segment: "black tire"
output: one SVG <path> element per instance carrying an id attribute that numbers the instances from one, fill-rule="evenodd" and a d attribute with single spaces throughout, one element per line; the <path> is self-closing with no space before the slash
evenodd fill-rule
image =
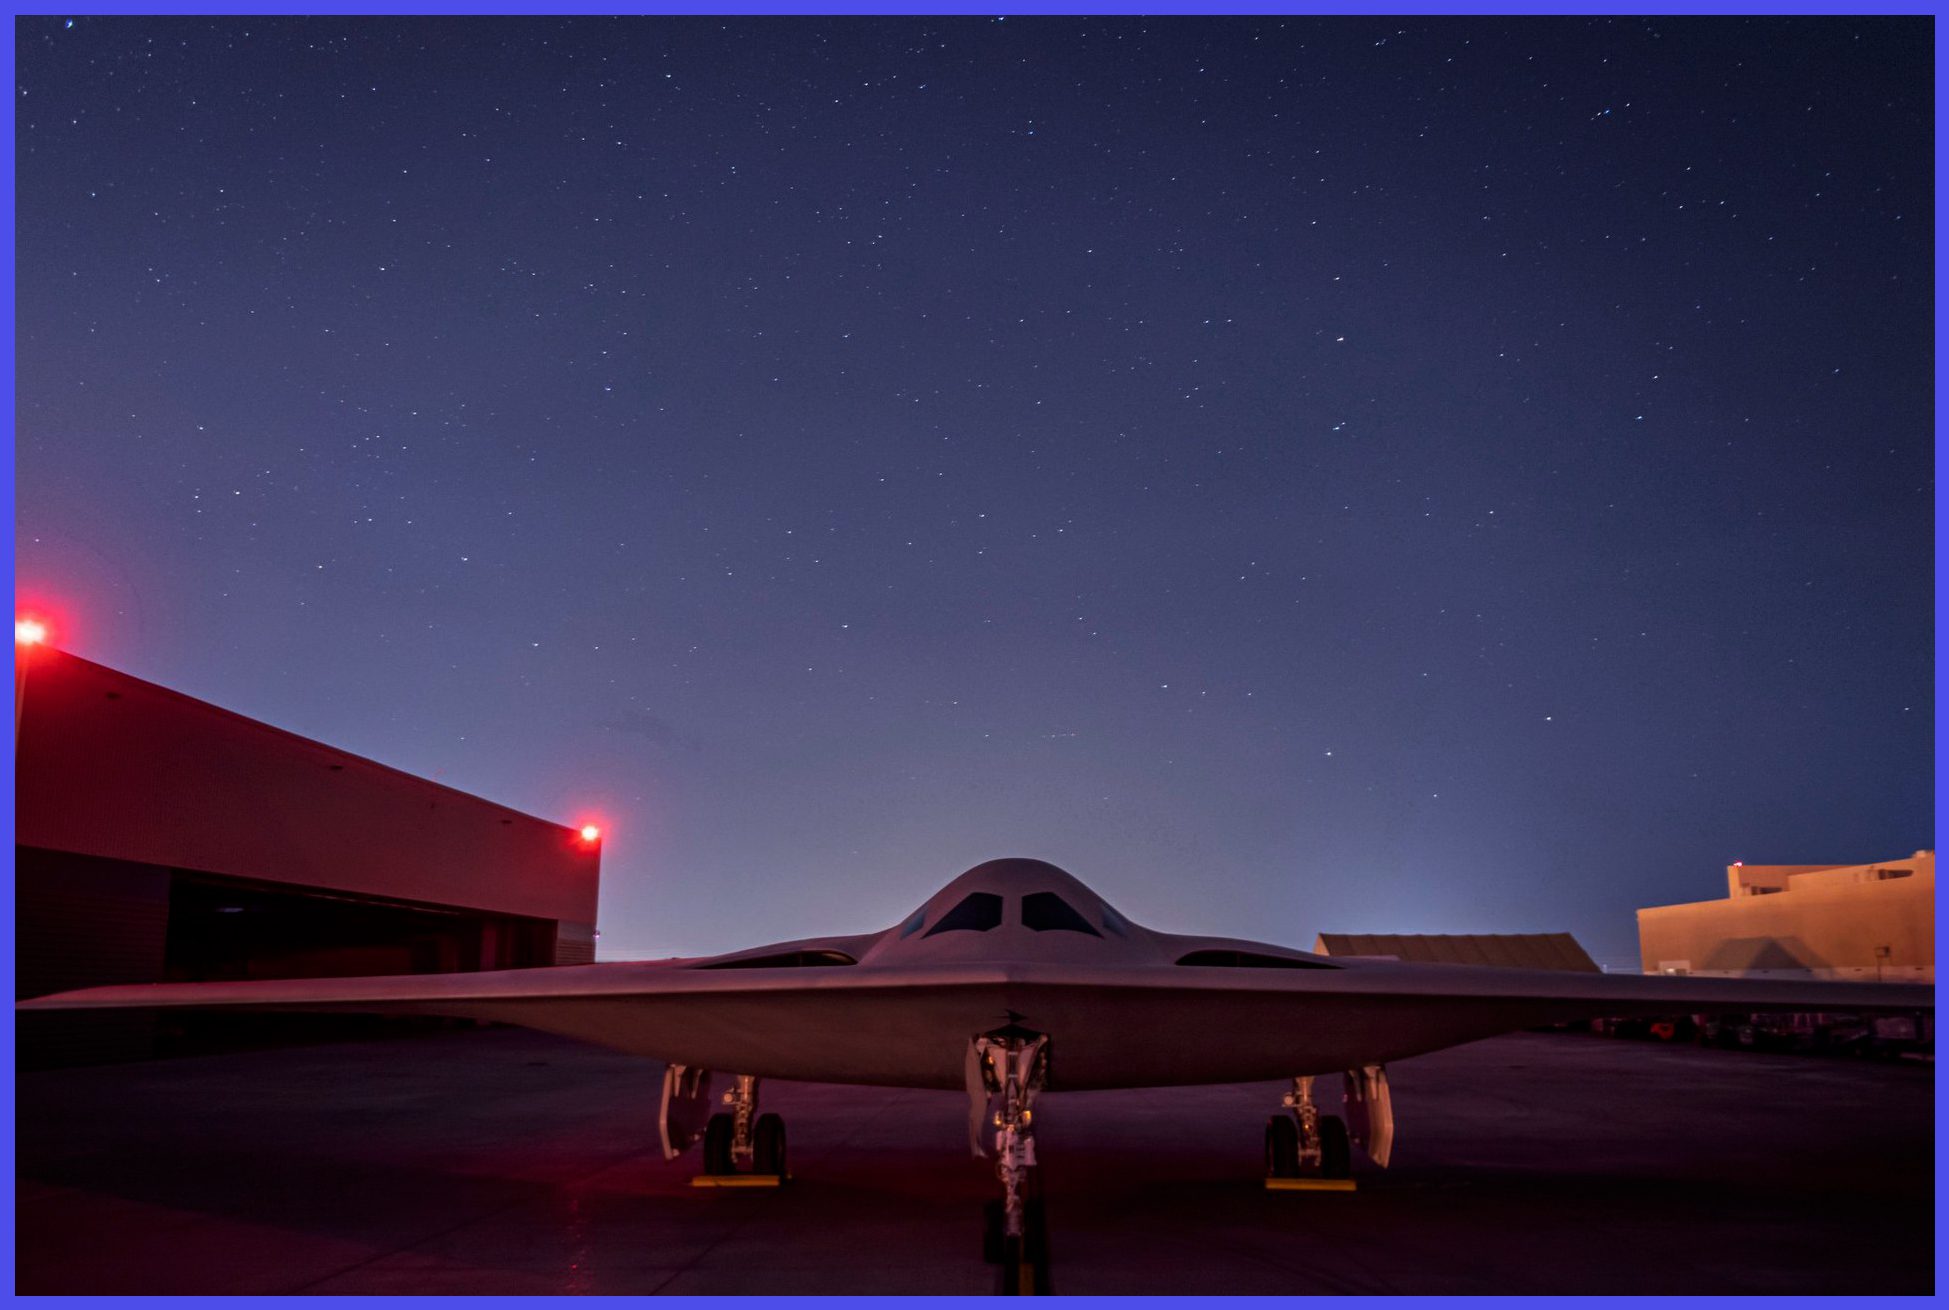
<path id="1" fill-rule="evenodd" d="M 1045 1291 L 1048 1280 L 1049 1244 L 1044 1203 L 1038 1195 L 1024 1201 L 1024 1234 L 1021 1248 L 1024 1260 L 1034 1265 L 1037 1271 L 1035 1278 L 1041 1290 Z M 984 1233 L 983 1252 L 984 1262 L 991 1264 L 1005 1264 L 1009 1245 L 1005 1233 L 1005 1203 L 999 1199 L 984 1204 Z"/>
<path id="2" fill-rule="evenodd" d="M 707 1123 L 702 1142 L 703 1172 L 707 1175 L 728 1175 L 733 1173 L 732 1144 L 734 1129 L 732 1118 L 727 1114 L 719 1113 L 711 1116 Z"/>
<path id="3" fill-rule="evenodd" d="M 1351 1145 L 1344 1120 L 1337 1116 L 1322 1115 L 1318 1122 L 1321 1141 L 1321 1177 L 1329 1179 L 1345 1179 L 1351 1177 Z"/>
<path id="4" fill-rule="evenodd" d="M 1025 1238 L 1005 1238 L 1001 1266 L 1000 1291 L 1001 1295 L 1049 1295 L 1052 1287 L 1046 1258 L 1040 1258 L 1032 1252 Z"/>
<path id="5" fill-rule="evenodd" d="M 1297 1126 L 1290 1115 L 1278 1114 L 1268 1118 L 1265 1131 L 1265 1164 L 1268 1177 L 1279 1178 L 1296 1177 L 1299 1172 L 1299 1143 Z"/>
<path id="6" fill-rule="evenodd" d="M 1042 1272 L 1041 1278 L 1046 1282 L 1046 1272 L 1050 1259 L 1048 1231 L 1043 1200 L 1038 1196 L 1028 1200 L 1025 1205 L 1025 1237 L 1027 1258 L 1033 1260 Z M 1047 1289 L 1039 1287 L 1039 1291 Z"/>
<path id="7" fill-rule="evenodd" d="M 1003 1237 L 1002 1256 L 999 1262 L 1000 1268 L 999 1294 L 1006 1296 L 1033 1294 L 1032 1280 L 1033 1266 L 1025 1261 L 1022 1240 L 1018 1238 Z M 1025 1274 L 1029 1281 L 1029 1286 L 1024 1286 Z"/>
<path id="8" fill-rule="evenodd" d="M 782 1118 L 776 1114 L 764 1114 L 758 1118 L 754 1131 L 754 1173 L 773 1175 L 783 1178 L 787 1171 L 786 1133 Z"/>

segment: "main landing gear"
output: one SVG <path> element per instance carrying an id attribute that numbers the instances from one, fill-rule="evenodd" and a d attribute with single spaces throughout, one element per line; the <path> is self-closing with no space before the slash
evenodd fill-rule
<path id="1" fill-rule="evenodd" d="M 1047 1081 L 1048 1036 L 1012 1026 L 973 1039 L 968 1056 L 968 1087 L 973 1111 L 983 1113 L 994 1131 L 993 1142 L 1003 1196 L 985 1206 L 984 1258 L 1000 1267 L 1000 1292 L 1005 1295 L 1046 1294 L 1051 1290 L 1047 1229 L 1036 1163 L 1032 1102 Z M 973 1145 L 977 1154 L 984 1154 L 977 1122 Z"/>
<path id="2" fill-rule="evenodd" d="M 1294 1077 L 1292 1089 L 1282 1098 L 1282 1105 L 1291 1113 L 1273 1115 L 1266 1124 L 1265 1153 L 1268 1187 L 1335 1184 L 1351 1187 L 1351 1143 L 1346 1124 L 1340 1117 L 1320 1113 L 1312 1097 L 1313 1076 Z"/>
<path id="3" fill-rule="evenodd" d="M 785 1128 L 781 1117 L 774 1113 L 758 1114 L 759 1078 L 749 1075 L 738 1075 L 733 1088 L 725 1092 L 721 1102 L 731 1110 L 710 1115 L 702 1136 L 703 1173 L 692 1181 L 696 1186 L 777 1186 L 788 1178 Z"/>

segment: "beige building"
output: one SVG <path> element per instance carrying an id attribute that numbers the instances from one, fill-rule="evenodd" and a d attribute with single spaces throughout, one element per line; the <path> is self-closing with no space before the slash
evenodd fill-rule
<path id="1" fill-rule="evenodd" d="M 1858 865 L 1729 865 L 1728 898 L 1721 900 L 1647 908 L 1637 911 L 1643 970 L 1648 973 L 1934 982 L 1935 857 L 1933 851 L 1919 851 L 1908 857 Z"/>

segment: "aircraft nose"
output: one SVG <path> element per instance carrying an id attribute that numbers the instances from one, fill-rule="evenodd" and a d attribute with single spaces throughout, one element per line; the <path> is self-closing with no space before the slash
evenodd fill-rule
<path id="1" fill-rule="evenodd" d="M 978 864 L 952 880 L 903 922 L 888 930 L 874 950 L 875 957 L 1001 960 L 1093 959 L 1106 947 L 1119 956 L 1134 948 L 1137 930 L 1086 885 L 1056 865 L 1032 858 L 1005 858 Z"/>

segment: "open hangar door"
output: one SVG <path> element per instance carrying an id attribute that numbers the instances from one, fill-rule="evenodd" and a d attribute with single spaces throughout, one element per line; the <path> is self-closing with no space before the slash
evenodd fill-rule
<path id="1" fill-rule="evenodd" d="M 435 973 L 544 966 L 554 962 L 555 921 L 349 895 L 330 891 L 176 871 L 171 879 L 162 977 L 170 982 Z M 161 1018 L 157 1033 L 158 1053 L 188 1053 L 236 1046 L 414 1033 L 469 1024 L 459 1020 L 322 1014 L 276 1016 L 175 1012 Z"/>

